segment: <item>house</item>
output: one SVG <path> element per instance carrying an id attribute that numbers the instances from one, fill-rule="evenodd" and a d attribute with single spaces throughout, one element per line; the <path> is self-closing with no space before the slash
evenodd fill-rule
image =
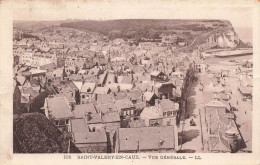
<path id="1" fill-rule="evenodd" d="M 97 97 L 97 101 L 96 101 L 98 105 L 105 104 L 114 103 L 115 101 L 114 95 L 112 94 L 98 94 Z"/>
<path id="2" fill-rule="evenodd" d="M 251 99 L 252 97 L 252 91 L 249 87 L 242 85 L 240 86 L 238 87 L 240 88 L 238 88 L 240 92 L 244 98 L 248 98 Z"/>
<path id="3" fill-rule="evenodd" d="M 150 76 L 151 76 L 151 81 L 161 82 L 166 81 L 167 81 L 167 77 L 166 74 L 160 71 L 153 71 Z"/>
<path id="4" fill-rule="evenodd" d="M 120 112 L 120 116 L 124 119 L 126 119 L 126 117 L 134 117 L 136 115 L 135 112 L 135 108 L 133 104 L 130 99 L 124 99 L 120 100 L 116 100 L 115 103 L 115 104 L 117 108 Z"/>
<path id="5" fill-rule="evenodd" d="M 227 112 L 226 112 L 225 108 L 227 108 L 221 102 L 217 101 L 212 101 L 206 105 L 205 110 L 205 119 L 203 119 L 207 124 L 207 130 L 209 145 L 209 149 L 211 153 L 235 152 L 242 148 L 243 148 L 243 143 L 239 142 L 242 138 L 239 133 L 236 123 L 234 121 L 235 115 Z"/>
<path id="6" fill-rule="evenodd" d="M 101 128 L 100 129 L 92 130 L 89 129 L 84 119 L 74 119 L 70 121 L 70 131 L 72 132 L 72 136 L 73 142 L 78 149 L 83 153 L 107 153 L 107 138 L 105 130 Z"/>
<path id="7" fill-rule="evenodd" d="M 159 108 L 158 106 L 152 106 L 144 108 L 141 114 L 140 115 L 140 119 L 145 121 L 146 126 L 151 127 L 155 127 L 162 126 L 163 118 L 163 113 Z"/>
<path id="8" fill-rule="evenodd" d="M 107 113 L 116 112 L 119 114 L 120 112 L 117 108 L 114 103 L 108 103 L 106 104 L 101 104 L 95 105 L 96 108 L 99 113 L 103 113 L 103 114 Z"/>
<path id="9" fill-rule="evenodd" d="M 200 73 L 205 73 L 208 69 L 208 68 L 207 64 L 201 63 L 200 64 L 196 64 L 196 70 Z"/>
<path id="10" fill-rule="evenodd" d="M 134 104 L 143 102 L 143 99 L 142 94 L 140 90 L 131 90 L 127 92 L 128 98 L 130 98 L 130 99 L 133 103 Z"/>
<path id="11" fill-rule="evenodd" d="M 98 77 L 101 73 L 102 75 L 102 71 L 98 68 L 95 67 L 95 68 L 90 69 L 88 73 L 89 76 L 93 76 Z"/>
<path id="12" fill-rule="evenodd" d="M 66 82 L 66 85 L 61 85 L 61 89 L 59 90 L 59 94 L 63 94 L 69 102 L 75 104 L 73 105 L 81 103 L 80 102 L 80 95 L 78 87 L 71 81 L 70 80 L 67 84 Z"/>
<path id="13" fill-rule="evenodd" d="M 102 122 L 105 126 L 105 131 L 111 133 L 114 131 L 116 131 L 119 127 L 120 129 L 121 121 L 120 116 L 118 112 L 109 112 L 105 113 L 101 113 L 102 115 Z"/>
<path id="14" fill-rule="evenodd" d="M 227 106 L 220 101 L 216 100 L 213 100 L 211 101 L 207 104 L 205 106 L 205 111 L 209 111 L 213 109 L 215 110 L 215 109 L 222 113 L 225 113 L 227 108 Z"/>
<path id="15" fill-rule="evenodd" d="M 165 127 L 151 127 L 129 128 L 120 128 L 118 129 L 116 146 L 116 153 L 145 153 L 158 152 L 156 153 L 176 152 L 178 145 L 177 129 L 176 129 L 172 126 L 167 126 Z"/>
<path id="16" fill-rule="evenodd" d="M 96 87 L 94 93 L 95 101 L 97 101 L 97 95 L 108 94 L 111 92 L 110 88 L 106 87 Z"/>
<path id="17" fill-rule="evenodd" d="M 157 99 L 157 95 L 156 97 L 155 93 L 147 91 L 143 94 L 144 98 L 145 102 L 146 102 L 146 106 L 154 106 L 155 104 L 155 99 Z"/>
<path id="18" fill-rule="evenodd" d="M 42 70 L 46 70 L 48 72 L 52 72 L 58 67 L 54 64 L 56 63 L 48 63 L 50 64 L 41 65 L 40 68 Z"/>
<path id="19" fill-rule="evenodd" d="M 157 100 L 156 103 L 157 105 L 159 101 L 159 107 L 163 113 L 163 121 L 162 125 L 166 126 L 167 124 L 167 126 L 171 125 L 175 125 L 176 123 L 176 119 L 179 109 L 179 105 L 178 103 L 174 103 L 174 102 L 168 99 L 164 99 L 160 100 Z"/>
<path id="20" fill-rule="evenodd" d="M 87 83 L 87 82 L 83 84 L 80 91 L 80 98 L 81 98 L 80 100 L 81 104 L 85 104 L 93 101 L 93 94 L 96 87 L 96 84 L 94 83 Z"/>
<path id="21" fill-rule="evenodd" d="M 94 103 L 90 103 L 88 104 L 80 104 L 75 106 L 73 111 L 72 112 L 74 115 L 74 117 L 79 119 L 80 117 L 81 119 L 85 118 L 88 113 L 93 114 L 99 113 L 98 112 L 93 104 Z"/>
<path id="22" fill-rule="evenodd" d="M 162 99 L 163 98 L 173 99 L 173 88 L 176 88 L 176 86 L 175 86 L 170 82 L 166 82 L 162 83 L 159 83 L 155 84 L 154 88 L 154 92 L 158 98 Z"/>
<path id="23" fill-rule="evenodd" d="M 29 82 L 23 86 L 19 86 L 18 88 L 20 89 L 21 97 L 21 101 L 20 99 L 21 105 L 20 103 L 21 107 L 20 108 L 21 112 L 25 113 L 36 112 L 40 112 L 40 109 L 43 107 L 45 98 L 48 96 L 47 92 L 38 85 L 31 85 Z"/>
<path id="24" fill-rule="evenodd" d="M 74 116 L 72 112 L 73 108 L 73 106 L 69 105 L 68 101 L 64 98 L 66 97 L 57 97 L 50 95 L 49 97 L 45 99 L 44 107 L 45 111 L 45 114 L 47 118 L 54 122 L 54 123 L 59 129 L 63 129 L 63 128 L 67 129 L 69 124 L 69 120 L 73 118 L 74 118 Z"/>

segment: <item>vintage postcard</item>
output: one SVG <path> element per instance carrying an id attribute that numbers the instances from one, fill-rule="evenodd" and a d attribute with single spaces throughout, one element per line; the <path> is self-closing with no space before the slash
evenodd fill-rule
<path id="1" fill-rule="evenodd" d="M 47 1 L 28 1 L 0 1 L 0 30 L 1 70 L 0 81 L 1 143 L 0 160 L 1 164 L 128 164 L 249 164 L 255 165 L 260 164 L 259 97 L 259 89 L 260 1 L 159 1 L 69 1 L 65 0 Z"/>

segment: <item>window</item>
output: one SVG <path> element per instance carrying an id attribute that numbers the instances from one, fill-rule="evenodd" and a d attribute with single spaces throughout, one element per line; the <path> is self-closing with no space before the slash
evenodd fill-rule
<path id="1" fill-rule="evenodd" d="M 65 119 L 66 126 L 67 125 L 69 124 L 69 119 Z"/>
<path id="2" fill-rule="evenodd" d="M 59 121 L 57 119 L 55 122 L 56 127 L 57 126 L 59 125 Z"/>
<path id="3" fill-rule="evenodd" d="M 138 114 L 139 116 L 139 111 L 137 109 L 135 112 L 136 117 Z"/>
<path id="4" fill-rule="evenodd" d="M 171 111 L 171 115 L 173 115 L 173 111 Z"/>
<path id="5" fill-rule="evenodd" d="M 82 95 L 82 99 L 86 98 L 85 97 L 85 95 Z"/>
<path id="6" fill-rule="evenodd" d="M 166 112 L 165 113 L 164 111 L 163 116 L 166 116 Z"/>

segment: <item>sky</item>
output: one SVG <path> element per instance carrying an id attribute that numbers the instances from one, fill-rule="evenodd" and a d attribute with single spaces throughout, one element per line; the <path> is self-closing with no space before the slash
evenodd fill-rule
<path id="1" fill-rule="evenodd" d="M 232 23 L 234 27 L 252 27 L 252 16 L 253 12 L 251 7 L 225 7 L 227 8 L 216 6 L 218 7 L 196 7 L 188 5 L 172 5 L 172 3 L 157 3 L 153 1 L 147 5 L 147 3 L 143 3 L 140 1 L 136 1 L 132 2 L 128 1 L 123 2 L 111 3 L 108 1 L 92 1 L 88 3 L 77 3 L 69 0 L 65 1 L 57 1 L 57 0 L 51 3 L 45 3 L 42 1 L 38 1 L 37 3 L 23 4 L 22 3 L 14 9 L 14 20 L 53 20 L 76 19 L 104 20 L 119 19 L 161 19 L 221 19 L 228 20 Z"/>

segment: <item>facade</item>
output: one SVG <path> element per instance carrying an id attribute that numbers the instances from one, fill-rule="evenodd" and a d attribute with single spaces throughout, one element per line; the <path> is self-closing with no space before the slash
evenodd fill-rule
<path id="1" fill-rule="evenodd" d="M 52 121 L 59 129 L 68 129 L 69 121 L 74 118 L 74 116 L 72 112 L 73 108 L 73 106 L 71 106 L 65 98 L 66 97 L 54 96 L 49 96 L 49 97 L 45 99 L 44 108 L 46 117 Z"/>
<path id="2" fill-rule="evenodd" d="M 72 136 L 73 142 L 78 149 L 83 153 L 107 153 L 107 139 L 105 130 L 101 128 L 94 130 L 90 130 L 86 123 L 85 119 L 72 119 L 70 122 L 69 130 L 72 134 Z"/>
<path id="3" fill-rule="evenodd" d="M 81 98 L 80 100 L 81 104 L 85 104 L 91 102 L 93 99 L 93 94 L 96 87 L 96 84 L 94 83 L 84 83 L 82 86 L 82 87 L 80 91 L 80 98 Z"/>
<path id="4" fill-rule="evenodd" d="M 157 83 L 154 87 L 154 92 L 158 98 L 162 99 L 164 98 L 173 99 L 173 88 L 176 88 L 173 84 L 169 82 L 164 82 L 166 83 Z"/>

